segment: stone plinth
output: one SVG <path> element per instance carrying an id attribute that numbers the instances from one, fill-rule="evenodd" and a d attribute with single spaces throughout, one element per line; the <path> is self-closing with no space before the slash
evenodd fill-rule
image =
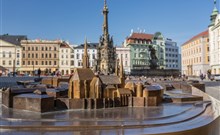
<path id="1" fill-rule="evenodd" d="M 47 95 L 43 95 L 29 94 L 23 94 L 15 96 L 14 95 L 13 104 L 13 108 L 18 109 L 33 111 L 38 112 L 46 112 L 53 111 L 54 109 L 54 98 Z"/>

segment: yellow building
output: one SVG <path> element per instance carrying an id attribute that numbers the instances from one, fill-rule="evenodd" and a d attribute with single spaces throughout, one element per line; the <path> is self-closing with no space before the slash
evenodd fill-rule
<path id="1" fill-rule="evenodd" d="M 44 74 L 48 74 L 52 73 L 56 71 L 56 69 L 59 69 L 59 52 L 60 48 L 65 42 L 59 40 L 57 41 L 39 40 L 23 40 L 21 41 L 22 51 L 22 67 L 19 69 L 20 73 L 27 73 L 33 75 L 33 74 L 37 74 L 37 70 L 40 68 L 42 72 L 40 73 Z"/>
<path id="2" fill-rule="evenodd" d="M 207 74 L 207 72 L 210 68 L 211 69 L 209 65 L 210 58 L 209 57 L 209 37 L 208 30 L 205 31 L 195 36 L 189 40 L 181 46 L 182 62 L 182 74 L 184 74 L 188 76 L 198 76 L 201 74 Z"/>

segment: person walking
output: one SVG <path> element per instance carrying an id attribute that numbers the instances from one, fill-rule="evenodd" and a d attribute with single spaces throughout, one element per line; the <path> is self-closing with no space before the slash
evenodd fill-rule
<path id="1" fill-rule="evenodd" d="M 40 78 L 41 73 L 41 69 L 39 67 L 38 72 L 38 77 Z"/>

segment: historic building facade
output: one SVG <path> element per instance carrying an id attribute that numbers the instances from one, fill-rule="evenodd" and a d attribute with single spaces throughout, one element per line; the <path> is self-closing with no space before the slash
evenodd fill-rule
<path id="1" fill-rule="evenodd" d="M 180 70 L 181 66 L 180 67 L 181 63 L 179 51 L 179 48 L 177 44 L 177 42 L 173 41 L 171 40 L 173 39 L 166 39 L 165 44 L 165 50 L 166 64 L 165 68 L 168 69 L 175 69 Z"/>
<path id="2" fill-rule="evenodd" d="M 1 35 L 0 38 L 0 66 L 1 66 L 7 69 L 8 72 L 17 72 L 21 67 L 22 62 L 22 57 L 21 52 L 22 54 L 22 48 L 20 42 L 22 40 L 27 39 L 27 36 L 11 35 Z M 4 73 L 5 75 L 8 73 Z"/>
<path id="3" fill-rule="evenodd" d="M 205 31 L 195 36 L 181 46 L 182 62 L 182 74 L 184 74 L 188 76 L 198 76 L 201 74 L 207 74 L 207 72 L 210 68 L 209 61 L 210 63 L 210 58 L 209 53 L 210 55 L 209 49 L 210 51 L 209 44 L 209 37 L 208 30 Z"/>
<path id="4" fill-rule="evenodd" d="M 85 48 L 85 44 L 80 44 L 82 45 L 79 45 L 75 47 L 73 47 L 74 49 L 74 59 L 72 64 L 73 64 L 75 68 L 82 68 L 83 66 L 83 59 L 84 55 L 85 51 L 84 53 Z M 89 63 L 88 63 L 90 68 L 93 68 L 93 65 L 95 65 L 95 61 L 97 58 L 97 51 L 98 43 L 88 43 L 87 41 L 87 54 L 89 59 Z"/>
<path id="5" fill-rule="evenodd" d="M 99 45 L 97 49 L 97 57 L 95 65 L 95 71 L 98 72 L 105 74 L 113 74 L 115 72 L 116 56 L 116 50 L 113 44 L 113 39 L 114 38 L 110 37 L 108 29 L 108 15 L 109 11 L 105 0 L 104 5 L 103 11 L 104 19 L 103 28 L 103 34 L 100 38 Z"/>
<path id="6" fill-rule="evenodd" d="M 68 75 L 72 73 L 71 68 L 71 53 L 73 52 L 73 48 L 71 47 L 70 46 L 68 43 L 62 42 L 64 43 L 60 44 L 59 57 L 59 69 L 61 73 L 61 75 Z"/>
<path id="7" fill-rule="evenodd" d="M 214 74 L 220 74 L 220 23 L 219 19 L 220 21 L 220 16 L 218 11 L 216 7 L 216 1 L 214 2 L 215 6 L 213 11 L 210 17 L 211 17 L 211 24 L 209 26 L 209 38 L 210 54 L 210 59 L 211 73 Z"/>
<path id="8" fill-rule="evenodd" d="M 131 65 L 130 61 L 131 57 L 130 58 L 131 52 L 131 51 L 129 47 L 116 47 L 116 50 L 117 58 L 120 62 L 122 59 L 122 62 L 125 74 L 130 74 L 131 71 L 131 67 L 130 63 Z"/>
<path id="9" fill-rule="evenodd" d="M 59 52 L 61 48 L 61 46 L 65 46 L 68 44 L 60 40 L 56 41 L 40 40 L 23 40 L 21 41 L 22 49 L 22 66 L 20 70 L 19 71 L 24 73 L 33 74 L 31 75 L 36 74 L 36 70 L 37 70 L 40 68 L 42 72 L 42 74 L 50 74 L 54 73 L 58 68 L 59 71 L 60 66 L 62 63 L 62 61 L 60 65 L 60 54 Z M 61 56 L 62 58 L 62 53 Z"/>
<path id="10" fill-rule="evenodd" d="M 127 38 L 126 39 L 123 46 L 126 47 L 130 48 L 131 56 L 130 60 L 131 64 L 131 69 L 149 69 L 150 67 L 150 55 L 149 46 L 152 46 L 156 51 L 156 55 L 158 60 L 157 64 L 159 69 L 164 69 L 165 67 L 165 41 L 163 35 L 159 32 L 158 32 L 154 34 L 138 33 L 131 33 L 131 35 Z"/>

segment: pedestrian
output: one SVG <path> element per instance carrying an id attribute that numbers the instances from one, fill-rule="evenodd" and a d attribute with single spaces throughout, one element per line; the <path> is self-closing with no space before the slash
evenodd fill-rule
<path id="1" fill-rule="evenodd" d="M 201 72 L 200 77 L 200 79 L 203 80 L 204 78 L 203 74 Z"/>
<path id="2" fill-rule="evenodd" d="M 38 72 L 38 77 L 40 78 L 41 73 L 41 69 L 39 67 Z"/>

